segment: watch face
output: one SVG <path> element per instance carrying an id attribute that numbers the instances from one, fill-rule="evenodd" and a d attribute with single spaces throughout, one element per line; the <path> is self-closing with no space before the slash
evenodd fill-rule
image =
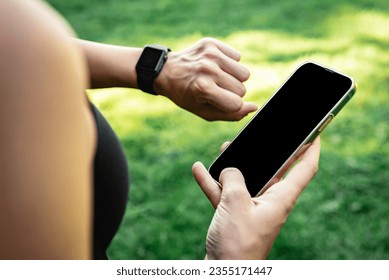
<path id="1" fill-rule="evenodd" d="M 139 60 L 138 65 L 144 69 L 151 71 L 158 71 L 158 67 L 160 67 L 160 63 L 159 63 L 164 52 L 160 50 L 154 48 L 146 47 L 143 52 Z"/>

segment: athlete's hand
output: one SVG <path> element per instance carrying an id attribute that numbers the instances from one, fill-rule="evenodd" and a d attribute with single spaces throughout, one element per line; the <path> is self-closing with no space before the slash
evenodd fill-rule
<path id="1" fill-rule="evenodd" d="M 239 120 L 251 112 L 257 110 L 257 106 L 251 103 L 245 102 L 242 99 L 246 92 L 243 82 L 249 78 L 249 70 L 240 63 L 240 54 L 234 49 L 228 45 L 218 40 L 211 38 L 204 38 L 192 46 L 179 52 L 170 52 L 161 74 L 156 78 L 154 86 L 156 93 L 166 96 L 179 106 L 209 121 L 216 120 L 227 120 L 234 121 Z"/>
<path id="2" fill-rule="evenodd" d="M 222 187 L 218 186 L 203 165 L 198 162 L 193 165 L 193 174 L 195 179 L 216 210 L 208 232 L 206 246 L 208 259 L 264 259 L 269 252 L 280 230 L 294 206 L 299 196 L 314 176 L 318 168 L 320 149 L 320 141 L 318 137 L 302 155 L 298 161 L 284 178 L 270 187 L 260 196 L 255 198 L 251 197 L 245 185 L 244 178 L 238 169 L 228 168 L 222 171 L 219 181 Z"/>

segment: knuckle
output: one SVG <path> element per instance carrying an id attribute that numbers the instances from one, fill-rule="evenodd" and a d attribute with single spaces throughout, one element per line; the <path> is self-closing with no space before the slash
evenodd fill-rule
<path id="1" fill-rule="evenodd" d="M 214 69 L 212 64 L 205 60 L 204 60 L 197 62 L 197 72 L 201 74 L 209 74 L 214 72 Z"/>
<path id="2" fill-rule="evenodd" d="M 212 71 L 215 71 L 215 66 L 219 66 L 221 62 L 221 59 L 218 52 L 213 49 L 209 48 L 204 50 L 203 51 L 199 60 L 202 64 L 207 66 L 210 69 L 212 69 Z"/>
<path id="3" fill-rule="evenodd" d="M 201 78 L 199 78 L 194 81 L 193 87 L 194 85 L 194 90 L 199 93 L 204 94 L 209 92 L 211 87 L 211 86 L 207 79 Z"/>
<path id="4" fill-rule="evenodd" d="M 240 189 L 235 186 L 231 186 L 227 188 L 225 188 L 225 196 L 226 198 L 235 199 L 239 198 L 241 192 Z"/>
<path id="5" fill-rule="evenodd" d="M 216 43 L 216 39 L 211 37 L 205 37 L 199 40 L 199 42 L 200 44 L 205 45 L 214 45 Z"/>
<path id="6" fill-rule="evenodd" d="M 240 198 L 242 192 L 240 186 L 236 184 L 238 183 L 232 182 L 233 183 L 228 183 L 227 187 L 225 184 L 223 187 L 224 197 L 226 198 L 235 199 L 239 199 L 239 196 Z"/>
<path id="7" fill-rule="evenodd" d="M 204 49 L 202 54 L 203 58 L 208 59 L 206 60 L 218 61 L 219 59 L 218 55 L 215 50 L 216 49 L 211 48 L 208 48 Z"/>
<path id="8" fill-rule="evenodd" d="M 198 48 L 198 52 L 201 53 L 202 57 L 204 57 L 210 59 L 214 59 L 218 58 L 218 49 L 216 44 L 215 39 L 209 38 L 204 38 L 200 40 Z"/>

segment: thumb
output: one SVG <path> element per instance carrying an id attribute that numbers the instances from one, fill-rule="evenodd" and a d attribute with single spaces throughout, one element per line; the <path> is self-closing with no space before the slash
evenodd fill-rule
<path id="1" fill-rule="evenodd" d="M 242 174 L 238 169 L 234 168 L 226 168 L 221 172 L 220 176 L 219 181 L 222 186 L 221 200 L 227 203 L 243 205 L 240 203 L 246 203 L 249 199 L 251 202 L 251 197 L 249 193 L 245 184 L 245 180 Z"/>

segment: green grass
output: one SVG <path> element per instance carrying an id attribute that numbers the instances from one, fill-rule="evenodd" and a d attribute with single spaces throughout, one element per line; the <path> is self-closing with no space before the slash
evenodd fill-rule
<path id="1" fill-rule="evenodd" d="M 187 46 L 204 36 L 216 37 L 236 47 L 242 53 L 242 62 L 250 68 L 252 75 L 247 83 L 248 93 L 246 99 L 261 104 L 269 97 L 296 66 L 306 60 L 314 60 L 338 69 L 354 77 L 359 85 L 356 95 L 323 134 L 320 169 L 316 177 L 301 197 L 274 245 L 269 259 L 389 259 L 389 28 L 389 14 L 386 0 L 349 0 L 308 1 L 288 0 L 271 1 L 243 0 L 189 0 L 185 1 L 163 0 L 148 1 L 94 0 L 49 0 L 66 17 L 80 37 L 109 43 L 139 46 L 155 42 L 169 45 L 174 51 Z M 129 162 L 131 178 L 130 200 L 124 221 L 109 250 L 112 259 L 200 259 L 204 257 L 206 232 L 213 213 L 212 208 L 191 177 L 191 166 L 197 159 L 209 164 L 216 155 L 221 143 L 232 138 L 248 119 L 235 123 L 218 122 L 208 123 L 178 108 L 164 98 L 150 96 L 135 90 L 119 89 L 107 89 L 90 92 L 90 96 L 102 111 L 118 134 L 125 148 Z"/>

